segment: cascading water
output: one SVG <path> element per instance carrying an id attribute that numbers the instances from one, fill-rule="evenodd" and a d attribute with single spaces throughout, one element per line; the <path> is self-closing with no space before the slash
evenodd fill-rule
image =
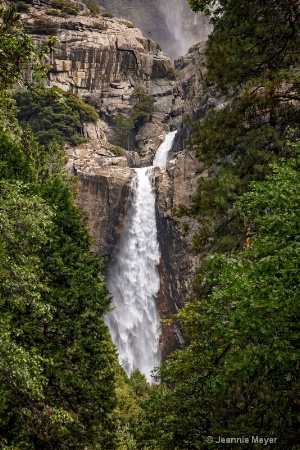
<path id="1" fill-rule="evenodd" d="M 155 197 L 151 178 L 153 167 L 136 169 L 131 185 L 132 195 L 132 203 L 123 231 L 118 252 L 108 271 L 107 282 L 112 298 L 112 306 L 116 308 L 107 315 L 105 320 L 110 329 L 111 335 L 119 353 L 119 361 L 129 376 L 137 367 L 151 382 L 151 370 L 160 364 L 160 356 L 159 343 L 160 329 L 159 316 L 156 308 L 155 299 L 158 293 L 160 285 L 157 266 L 160 260 L 160 252 L 158 243 L 155 210 Z M 167 160 L 167 156 L 173 142 L 176 130 L 167 134 L 165 140 L 157 151 L 153 165 L 164 166 Z"/>
<path id="2" fill-rule="evenodd" d="M 160 146 L 157 151 L 155 157 L 153 161 L 153 167 L 157 166 L 162 167 L 166 165 L 169 151 L 171 149 L 177 130 L 176 130 L 172 132 L 169 132 L 166 136 L 164 141 Z"/>

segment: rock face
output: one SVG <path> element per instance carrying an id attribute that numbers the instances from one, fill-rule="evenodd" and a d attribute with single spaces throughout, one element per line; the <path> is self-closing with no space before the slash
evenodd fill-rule
<path id="1" fill-rule="evenodd" d="M 178 83 L 181 87 L 183 105 L 183 115 L 193 120 L 199 120 L 204 118 L 210 109 L 223 108 L 225 100 L 221 97 L 219 92 L 212 85 L 208 86 L 205 79 L 206 69 L 204 63 L 204 55 L 206 43 L 202 42 L 193 46 L 188 53 L 175 61 L 175 66 Z M 175 153 L 182 151 L 186 148 L 188 138 L 192 132 L 192 126 L 186 121 L 182 121 L 179 132 L 177 133 L 172 151 Z"/>
<path id="2" fill-rule="evenodd" d="M 132 98 L 136 88 L 141 87 L 150 95 L 155 97 L 155 109 L 150 123 L 144 125 L 135 144 L 131 149 L 140 150 L 143 165 L 149 164 L 157 147 L 160 143 L 158 136 L 162 135 L 172 127 L 181 123 L 182 107 L 181 89 L 175 78 L 175 71 L 172 63 L 168 56 L 162 52 L 157 44 L 149 38 L 143 37 L 142 33 L 130 23 L 123 19 L 100 17 L 94 18 L 82 16 L 77 16 L 73 18 L 65 18 L 55 17 L 50 19 L 59 25 L 58 34 L 58 46 L 50 60 L 51 69 L 48 76 L 48 84 L 57 86 L 65 90 L 71 90 L 92 106 L 99 112 L 100 116 L 109 126 L 107 130 L 107 136 L 111 139 L 114 134 L 112 127 L 117 114 L 121 113 L 128 116 L 133 106 Z M 36 18 L 31 16 L 26 21 L 28 29 L 33 28 Z M 39 18 L 44 17 L 42 8 L 38 13 Z M 40 41 L 41 36 L 34 36 L 35 40 Z M 150 136 L 155 136 L 154 140 Z"/>
<path id="3" fill-rule="evenodd" d="M 192 152 L 178 153 L 174 159 L 170 160 L 165 169 L 156 169 L 157 220 L 158 232 L 158 237 L 162 254 L 162 258 L 160 270 L 161 278 L 161 290 L 159 296 L 160 313 L 162 317 L 169 317 L 182 307 L 190 290 L 190 284 L 196 264 L 196 259 L 191 256 L 189 247 L 193 233 L 197 230 L 197 224 L 190 219 L 185 218 L 181 219 L 176 218 L 176 209 L 183 205 L 187 207 L 191 205 L 192 194 L 195 190 L 198 175 L 197 171 L 198 165 Z M 180 346 L 180 331 L 175 324 L 174 326 L 163 330 L 164 334 L 164 354 L 166 355 Z"/>
<path id="4" fill-rule="evenodd" d="M 70 147 L 65 150 L 68 156 L 68 167 L 71 173 L 77 176 L 79 183 L 79 192 L 78 203 L 83 208 L 87 215 L 89 224 L 95 241 L 93 250 L 101 256 L 108 256 L 112 254 L 114 248 L 119 240 L 119 236 L 122 230 L 123 220 L 127 213 L 129 200 L 129 187 L 132 175 L 132 170 L 128 166 L 128 162 L 126 156 L 116 157 L 108 149 L 108 144 L 104 132 L 106 125 L 99 121 L 97 125 L 88 125 L 87 131 L 92 139 L 87 143 L 83 144 L 79 147 Z"/>

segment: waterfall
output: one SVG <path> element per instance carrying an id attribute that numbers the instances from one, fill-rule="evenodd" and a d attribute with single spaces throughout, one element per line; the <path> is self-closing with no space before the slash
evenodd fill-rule
<path id="1" fill-rule="evenodd" d="M 172 132 L 169 132 L 166 136 L 164 141 L 160 146 L 157 151 L 155 157 L 153 161 L 153 166 L 157 166 L 162 167 L 166 165 L 167 161 L 168 154 L 174 140 L 177 130 L 176 130 Z"/>
<path id="2" fill-rule="evenodd" d="M 166 22 L 167 27 L 172 39 L 171 43 L 168 43 L 168 48 L 166 49 L 170 57 L 176 58 L 187 53 L 188 49 L 196 43 L 207 40 L 208 35 L 212 32 L 212 27 L 207 16 L 200 13 L 194 13 L 189 6 L 187 0 L 158 0 L 159 8 Z"/>
<path id="3" fill-rule="evenodd" d="M 137 367 L 151 382 L 151 370 L 160 364 L 160 351 L 159 347 L 160 323 L 155 301 L 160 286 L 158 268 L 160 253 L 157 235 L 155 208 L 155 196 L 152 184 L 152 167 L 135 169 L 131 185 L 132 201 L 130 209 L 124 225 L 119 248 L 113 262 L 108 269 L 107 284 L 112 297 L 112 305 L 115 309 L 106 316 L 105 320 L 110 330 L 112 339 L 118 350 L 120 363 L 129 376 Z M 172 145 L 176 131 L 169 132 L 158 150 L 154 161 L 155 165 L 162 166 L 166 164 L 168 153 Z"/>

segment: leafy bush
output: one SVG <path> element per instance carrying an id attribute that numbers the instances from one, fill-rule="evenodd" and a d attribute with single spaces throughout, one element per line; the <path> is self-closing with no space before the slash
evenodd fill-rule
<path id="1" fill-rule="evenodd" d="M 33 2 L 33 0 L 23 0 L 21 3 L 32 4 Z M 11 0 L 11 3 L 16 3 L 14 4 L 20 3 L 18 0 Z"/>
<path id="2" fill-rule="evenodd" d="M 135 28 L 133 24 L 130 22 L 126 22 L 126 24 L 124 24 L 128 27 L 126 28 Z"/>
<path id="3" fill-rule="evenodd" d="M 141 87 L 137 87 L 134 91 L 131 99 L 135 102 L 130 114 L 128 117 L 120 113 L 115 117 L 114 126 L 115 124 L 115 132 L 114 143 L 121 146 L 125 147 L 129 150 L 134 136 L 134 132 L 137 132 L 140 127 L 144 124 L 152 120 L 152 114 L 154 110 L 154 106 L 155 100 L 153 96 L 149 95 L 145 89 Z"/>
<path id="4" fill-rule="evenodd" d="M 23 13 L 27 13 L 28 12 L 30 8 L 29 8 L 28 4 L 22 1 L 21 2 L 17 2 L 16 4 L 16 8 L 17 12 Z"/>
<path id="5" fill-rule="evenodd" d="M 44 19 L 42 18 L 40 19 L 36 19 L 34 23 L 33 27 L 30 31 L 31 34 L 48 35 L 55 35 L 57 34 L 59 25 L 57 23 L 53 22 L 48 19 Z"/>
<path id="6" fill-rule="evenodd" d="M 115 427 L 112 414 L 117 405 L 114 370 L 117 365 L 116 353 L 103 318 L 109 307 L 110 301 L 102 274 L 103 265 L 96 255 L 91 254 L 91 237 L 85 225 L 86 221 L 75 201 L 74 180 L 66 174 L 64 152 L 58 142 L 51 142 L 46 148 L 37 142 L 29 127 L 25 129 L 20 140 L 19 127 L 16 121 L 16 108 L 10 92 L 16 81 L 23 80 L 22 74 L 25 66 L 42 65 L 40 56 L 32 40 L 22 31 L 19 14 L 5 3 L 5 7 L 0 7 L 0 46 L 1 50 L 0 73 L 0 314 L 1 318 L 0 335 L 1 350 L 0 365 L 0 450 L 59 449 L 94 449 L 111 450 L 117 447 L 114 443 Z M 42 109 L 46 119 L 51 106 L 55 122 L 61 123 L 63 116 L 72 115 L 82 120 L 96 118 L 96 113 L 77 99 L 58 90 L 37 88 L 32 92 L 23 92 L 23 110 L 35 109 L 35 115 Z M 55 107 L 59 117 L 55 118 Z"/>
<path id="7" fill-rule="evenodd" d="M 115 17 L 114 16 L 113 14 L 109 13 L 105 13 L 101 14 L 102 17 L 111 18 Z"/>
<path id="8" fill-rule="evenodd" d="M 54 139 L 61 144 L 67 141 L 74 145 L 87 141 L 83 134 L 83 127 L 85 122 L 96 122 L 98 119 L 98 113 L 89 105 L 88 105 L 71 92 L 65 92 L 58 88 L 52 88 L 50 89 L 43 89 L 34 92 L 30 91 L 17 91 L 15 97 L 19 109 L 18 118 L 22 127 L 30 126 L 41 144 L 48 145 Z"/>
<path id="9" fill-rule="evenodd" d="M 102 31 L 106 31 L 108 27 L 106 26 L 108 25 L 104 22 L 100 23 L 98 22 L 93 22 L 92 27 L 94 29 L 100 30 Z"/>
<path id="10" fill-rule="evenodd" d="M 134 122 L 136 130 L 142 125 L 147 122 L 151 121 L 154 108 L 155 98 L 147 93 L 145 89 L 141 87 L 137 87 L 134 91 L 133 96 L 132 96 L 136 103 L 134 105 L 131 113 L 131 117 Z"/>
<path id="11" fill-rule="evenodd" d="M 125 152 L 123 148 L 119 146 L 115 145 L 111 145 L 109 149 L 116 157 L 123 156 L 125 155 Z"/>
<path id="12" fill-rule="evenodd" d="M 97 6 L 93 0 L 82 0 L 82 1 L 87 7 L 90 11 L 91 16 L 94 17 L 95 17 L 99 15 L 101 11 L 99 7 Z"/>
<path id="13" fill-rule="evenodd" d="M 63 18 L 67 17 L 67 13 L 64 12 L 60 10 L 56 9 L 46 9 L 45 12 L 46 15 L 56 16 L 59 17 L 63 17 Z"/>
<path id="14" fill-rule="evenodd" d="M 62 10 L 64 12 L 68 14 L 75 15 L 77 15 L 79 11 L 79 7 L 77 6 L 72 2 L 68 0 L 52 0 L 51 2 L 51 6 L 56 9 Z"/>
<path id="15" fill-rule="evenodd" d="M 167 76 L 167 79 L 171 80 L 175 80 L 177 78 L 177 74 L 175 69 L 174 67 L 170 67 L 167 71 L 166 78 Z"/>

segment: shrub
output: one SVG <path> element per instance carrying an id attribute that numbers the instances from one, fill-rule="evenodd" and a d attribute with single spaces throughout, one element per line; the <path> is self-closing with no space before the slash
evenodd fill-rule
<path id="1" fill-rule="evenodd" d="M 111 145 L 109 148 L 110 151 L 117 157 L 123 156 L 125 155 L 125 151 L 124 148 L 121 147 L 116 145 Z"/>
<path id="2" fill-rule="evenodd" d="M 51 2 L 51 6 L 56 9 L 58 9 L 68 14 L 75 15 L 77 15 L 79 11 L 80 10 L 78 6 L 77 6 L 72 2 L 68 0 L 52 0 Z"/>
<path id="3" fill-rule="evenodd" d="M 128 28 L 135 28 L 134 25 L 130 22 L 126 22 L 125 24 L 127 27 Z"/>
<path id="4" fill-rule="evenodd" d="M 23 0 L 21 3 L 32 4 L 33 2 L 33 0 Z M 11 0 L 11 2 L 16 4 L 21 2 L 17 1 L 19 0 Z"/>
<path id="5" fill-rule="evenodd" d="M 167 76 L 167 79 L 171 80 L 175 80 L 177 78 L 177 74 L 175 69 L 174 67 L 170 67 L 167 71 L 166 78 Z"/>
<path id="6" fill-rule="evenodd" d="M 102 17 L 111 18 L 115 17 L 114 16 L 113 14 L 109 13 L 105 13 L 101 14 Z"/>
<path id="7" fill-rule="evenodd" d="M 86 5 L 90 12 L 90 15 L 93 17 L 95 17 L 99 15 L 101 11 L 99 7 L 95 4 L 93 0 L 82 0 L 82 2 Z"/>
<path id="8" fill-rule="evenodd" d="M 21 2 L 17 2 L 16 5 L 16 11 L 22 13 L 26 13 L 28 12 L 30 8 L 29 8 L 28 4 L 22 1 Z"/>
<path id="9" fill-rule="evenodd" d="M 64 18 L 67 17 L 67 13 L 64 12 L 60 10 L 54 9 L 46 9 L 45 12 L 46 15 L 48 15 L 60 17 Z"/>
<path id="10" fill-rule="evenodd" d="M 99 23 L 97 22 L 93 22 L 92 27 L 94 29 L 95 29 L 103 31 L 107 30 L 107 28 L 108 28 L 106 23 L 105 22 Z"/>
<path id="11" fill-rule="evenodd" d="M 48 89 L 41 89 L 36 92 L 26 91 L 16 91 L 15 98 L 19 109 L 18 118 L 21 126 L 25 129 L 28 124 L 41 144 L 48 146 L 50 142 L 54 139 L 62 145 L 66 141 L 76 145 L 87 140 L 83 135 L 84 122 L 96 122 L 99 118 L 98 114 L 93 107 L 87 104 L 70 91 L 65 92 L 58 88 L 54 88 Z"/>
<path id="12" fill-rule="evenodd" d="M 42 19 L 36 19 L 34 23 L 33 27 L 29 32 L 33 34 L 48 35 L 56 35 L 58 31 L 58 24 L 49 20 L 50 19 L 46 19 L 40 18 Z"/>
<path id="13" fill-rule="evenodd" d="M 145 123 L 151 121 L 152 117 L 152 113 L 154 112 L 154 108 L 155 98 L 147 93 L 147 91 L 142 87 L 136 87 L 132 97 L 136 102 L 133 107 L 131 113 L 131 117 L 134 122 L 135 128 L 137 129 Z"/>

